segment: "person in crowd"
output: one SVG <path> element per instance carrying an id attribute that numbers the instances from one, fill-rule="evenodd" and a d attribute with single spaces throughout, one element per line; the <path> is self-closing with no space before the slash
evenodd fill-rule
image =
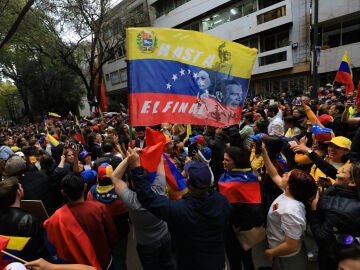
<path id="1" fill-rule="evenodd" d="M 223 134 L 222 128 L 218 128 L 210 126 L 207 126 L 206 130 L 203 136 L 204 136 L 207 145 L 212 151 L 212 157 L 210 162 L 210 166 L 214 175 L 214 182 L 216 187 L 217 185 L 218 180 L 224 171 L 224 169 L 222 163 L 224 152 L 224 150 L 226 146 L 226 142 L 225 137 Z"/>
<path id="2" fill-rule="evenodd" d="M 345 105 L 341 102 L 335 102 L 337 103 L 331 105 L 329 110 L 329 114 L 333 119 L 333 121 L 330 128 L 332 129 L 335 134 L 335 136 L 341 136 L 348 137 L 348 135 L 349 127 L 347 123 L 342 122 L 342 116 L 345 109 Z"/>
<path id="3" fill-rule="evenodd" d="M 85 185 L 84 180 L 78 173 L 70 173 L 63 178 L 61 182 L 62 193 L 68 198 L 69 202 L 56 211 L 49 219 L 45 220 L 43 225 L 46 231 L 48 249 L 52 256 L 57 259 L 57 263 L 76 263 L 89 265 L 93 266 L 97 269 L 112 269 L 113 265 L 112 255 L 112 250 L 116 245 L 118 237 L 115 225 L 110 214 L 105 205 L 99 202 L 91 201 L 84 201 L 84 195 Z"/>
<path id="4" fill-rule="evenodd" d="M 321 196 L 317 196 L 312 205 L 312 210 L 309 217 L 311 229 L 315 239 L 319 247 L 319 270 L 328 270 L 337 269 L 337 262 L 336 255 L 332 250 L 336 244 L 336 240 L 345 235 L 351 235 L 355 237 L 360 237 L 360 188 L 360 163 L 353 163 L 345 166 L 337 172 L 334 185 L 330 186 Z"/>
<path id="5" fill-rule="evenodd" d="M 209 191 L 212 176 L 208 166 L 200 162 L 192 161 L 185 164 L 185 170 L 187 177 L 187 185 L 189 192 L 182 197 L 182 199 L 173 201 L 152 191 L 148 178 L 144 170 L 140 165 L 140 159 L 138 153 L 132 149 L 128 149 L 129 161 L 129 165 L 132 170 L 132 175 L 134 179 L 135 189 L 138 198 L 143 207 L 147 208 L 158 217 L 166 221 L 171 226 L 175 233 L 177 266 L 179 270 L 186 269 L 219 270 L 224 268 L 225 259 L 223 234 L 227 226 L 231 210 L 231 206 L 225 197 L 215 191 Z"/>
<path id="6" fill-rule="evenodd" d="M 24 195 L 24 190 L 16 177 L 11 177 L 0 182 L 0 235 L 6 236 L 29 237 L 29 239 L 24 248 L 19 252 L 18 256 L 25 260 L 33 260 L 42 257 L 50 259 L 49 254 L 46 249 L 42 226 L 38 219 L 34 216 L 26 211 L 20 208 L 20 203 Z"/>
<path id="7" fill-rule="evenodd" d="M 278 105 L 276 104 L 274 104 L 269 106 L 267 112 L 267 116 L 269 117 L 268 134 L 268 135 L 283 136 L 284 136 L 284 123 L 282 119 L 282 111 L 278 109 Z"/>
<path id="8" fill-rule="evenodd" d="M 337 254 L 338 266 L 338 270 L 345 270 L 360 269 L 360 245 L 359 240 L 352 236 L 347 235 L 345 238 L 345 241 L 341 243 L 342 245 L 342 249 L 341 247 Z"/>
<path id="9" fill-rule="evenodd" d="M 285 127 L 287 128 L 285 135 L 285 137 L 289 138 L 290 139 L 298 139 L 301 134 L 301 129 L 297 126 L 297 122 L 295 118 L 292 116 L 288 116 L 284 118 Z"/>
<path id="10" fill-rule="evenodd" d="M 273 181 L 283 192 L 272 203 L 267 216 L 267 236 L 269 248 L 265 250 L 265 255 L 272 263 L 272 269 L 279 270 L 294 269 L 307 270 L 307 257 L 304 246 L 302 242 L 302 236 L 306 228 L 306 209 L 309 208 L 317 193 L 317 186 L 312 176 L 298 169 L 291 170 L 290 172 L 284 173 L 282 178 L 278 173 L 267 152 L 265 144 L 262 147 L 262 152 L 267 172 Z"/>
<path id="11" fill-rule="evenodd" d="M 118 164 L 122 161 L 122 158 L 113 154 L 114 150 L 115 151 L 114 147 L 114 143 L 111 141 L 106 141 L 102 143 L 101 147 L 102 153 L 101 157 L 94 161 L 93 168 L 96 172 L 97 171 L 99 166 L 104 163 L 108 163 L 109 164 L 114 168 L 116 168 Z"/>
<path id="12" fill-rule="evenodd" d="M 292 117 L 293 116 L 296 122 L 296 126 L 302 129 L 306 126 L 306 120 L 307 122 L 306 114 L 302 108 L 301 106 L 297 106 L 293 109 L 292 113 Z"/>
<path id="13" fill-rule="evenodd" d="M 89 191 L 87 196 L 87 200 L 92 201 L 98 201 L 104 204 L 107 208 L 112 217 L 118 233 L 119 238 L 118 243 L 115 247 L 113 253 L 114 269 L 119 270 L 126 270 L 127 268 L 126 264 L 127 244 L 128 234 L 130 230 L 128 220 L 128 210 L 124 204 L 119 198 L 115 191 L 115 188 L 111 180 L 113 170 L 112 166 L 106 163 L 102 163 L 98 168 L 97 175 L 97 184 L 92 186 Z"/>
<path id="14" fill-rule="evenodd" d="M 135 143 L 134 147 L 140 148 L 144 148 L 146 147 L 145 136 L 145 127 L 141 126 L 137 126 L 136 128 L 135 126 Z"/>
<path id="15" fill-rule="evenodd" d="M 49 214 L 54 211 L 54 203 L 53 199 L 49 195 L 50 190 L 49 185 L 49 178 L 44 172 L 36 170 L 37 171 L 27 171 L 26 163 L 24 159 L 18 156 L 14 155 L 7 160 L 5 167 L 6 172 L 9 177 L 13 176 L 17 178 L 22 187 L 24 191 L 24 200 L 41 200 Z"/>
<path id="16" fill-rule="evenodd" d="M 240 131 L 240 137 L 242 142 L 242 146 L 241 147 L 246 151 L 250 151 L 251 144 L 252 140 L 250 137 L 250 136 L 254 135 L 253 124 L 253 115 L 255 115 L 251 112 L 249 112 L 244 114 L 243 119 L 245 125 Z"/>
<path id="17" fill-rule="evenodd" d="M 14 154 L 14 153 L 8 145 L 8 143 L 9 141 L 7 136 L 3 134 L 1 134 L 0 137 L 0 159 L 4 160 L 5 161 L 11 156 Z"/>
<path id="18" fill-rule="evenodd" d="M 86 150 L 91 153 L 91 159 L 94 161 L 99 158 L 100 158 L 102 154 L 101 149 L 101 143 L 102 141 L 101 136 L 99 133 L 93 132 L 91 133 L 90 133 L 87 139 L 87 148 Z"/>
<path id="19" fill-rule="evenodd" d="M 232 146 L 225 149 L 223 164 L 225 171 L 220 178 L 218 184 L 220 193 L 224 195 L 232 205 L 232 212 L 229 225 L 225 235 L 225 248 L 231 269 L 240 269 L 251 270 L 255 269 L 252 257 L 252 249 L 245 251 L 239 243 L 232 227 L 239 228 L 244 231 L 263 225 L 264 221 L 261 200 L 261 195 L 260 186 L 257 175 L 253 171 L 250 164 L 250 160 L 247 152 L 238 147 Z"/>
<path id="20" fill-rule="evenodd" d="M 144 208 L 142 206 L 138 200 L 136 192 L 129 187 L 121 178 L 122 178 L 128 166 L 128 158 L 125 158 L 118 166 L 113 173 L 111 178 L 115 187 L 116 192 L 125 204 L 129 210 L 129 215 L 132 221 L 134 227 L 135 237 L 137 245 L 137 252 L 144 270 L 161 269 L 176 269 L 175 259 L 172 252 L 171 246 L 172 246 L 170 233 L 166 222 L 160 219 Z M 160 165 L 154 180 L 150 188 L 156 193 L 160 195 L 165 195 L 166 189 L 165 173 L 163 170 L 163 166 Z"/>
<path id="21" fill-rule="evenodd" d="M 330 185 L 334 183 L 336 178 L 337 171 L 341 170 L 345 167 L 350 163 L 349 158 L 349 153 L 351 146 L 351 141 L 343 136 L 333 137 L 329 142 L 327 154 L 324 160 L 320 157 L 310 148 L 303 144 L 296 145 L 293 149 L 295 152 L 299 152 L 306 153 L 308 156 L 315 164 L 312 166 L 310 174 L 314 177 L 315 181 L 323 180 L 328 182 Z"/>
<path id="22" fill-rule="evenodd" d="M 262 149 L 261 147 L 262 143 L 262 139 L 268 136 L 267 134 L 263 133 L 258 133 L 258 134 L 250 136 L 252 140 L 251 150 L 250 157 L 250 161 L 251 167 L 253 171 L 258 177 L 259 180 L 263 180 L 262 179 L 264 172 L 264 162 L 263 158 L 261 154 Z"/>

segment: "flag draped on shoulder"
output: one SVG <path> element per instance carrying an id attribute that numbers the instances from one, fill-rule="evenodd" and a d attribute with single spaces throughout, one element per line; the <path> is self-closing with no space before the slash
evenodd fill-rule
<path id="1" fill-rule="evenodd" d="M 335 77 L 335 81 L 346 84 L 346 96 L 354 90 L 354 84 L 352 78 L 352 73 L 350 59 L 347 52 L 345 52 L 338 70 Z"/>
<path id="2" fill-rule="evenodd" d="M 128 28 L 126 32 L 126 41 L 128 65 L 130 124 L 144 126 L 158 124 L 164 122 L 208 125 L 217 126 L 226 126 L 239 123 L 243 104 L 246 97 L 253 66 L 257 53 L 257 49 L 246 47 L 238 43 L 225 40 L 200 32 L 175 29 L 159 28 Z"/>
<path id="3" fill-rule="evenodd" d="M 261 199 L 260 184 L 256 175 L 251 169 L 246 170 L 242 170 L 238 169 L 240 170 L 235 170 L 224 173 L 219 180 L 218 184 L 220 193 L 221 193 L 227 198 L 230 203 L 261 203 Z"/>

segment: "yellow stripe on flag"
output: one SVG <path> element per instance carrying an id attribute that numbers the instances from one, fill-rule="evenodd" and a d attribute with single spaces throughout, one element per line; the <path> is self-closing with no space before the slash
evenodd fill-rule
<path id="1" fill-rule="evenodd" d="M 8 244 L 7 245 L 6 249 L 11 250 L 20 251 L 23 249 L 30 239 L 30 237 L 25 237 L 9 236 L 1 235 L 1 236 L 10 238 L 10 240 Z"/>
<path id="2" fill-rule="evenodd" d="M 55 139 L 52 135 L 48 133 L 47 135 L 46 135 L 50 143 L 54 145 L 56 148 L 59 144 L 59 141 Z"/>

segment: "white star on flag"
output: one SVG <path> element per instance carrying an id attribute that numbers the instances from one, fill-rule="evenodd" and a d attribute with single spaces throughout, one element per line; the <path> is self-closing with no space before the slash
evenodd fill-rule
<path id="1" fill-rule="evenodd" d="M 198 77 L 198 73 L 193 73 L 193 78 L 197 79 L 196 78 Z"/>
<path id="2" fill-rule="evenodd" d="M 166 89 L 171 89 L 171 84 L 169 83 L 166 84 Z"/>
<path id="3" fill-rule="evenodd" d="M 185 70 L 183 69 L 180 70 L 180 75 L 183 76 L 185 75 Z"/>
<path id="4" fill-rule="evenodd" d="M 177 75 L 175 74 L 173 74 L 172 78 L 174 82 L 178 79 Z"/>
<path id="5" fill-rule="evenodd" d="M 190 73 L 191 75 L 191 70 L 190 69 L 187 70 L 189 75 Z"/>

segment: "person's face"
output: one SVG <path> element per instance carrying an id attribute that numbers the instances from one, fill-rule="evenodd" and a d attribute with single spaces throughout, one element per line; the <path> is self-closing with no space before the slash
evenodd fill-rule
<path id="1" fill-rule="evenodd" d="M 91 155 L 89 155 L 84 158 L 84 162 L 87 164 L 91 163 Z"/>
<path id="2" fill-rule="evenodd" d="M 301 116 L 300 112 L 298 112 L 300 111 L 296 109 L 294 110 L 293 111 L 293 116 L 297 118 Z"/>
<path id="3" fill-rule="evenodd" d="M 141 140 L 143 140 L 145 136 L 145 135 L 144 131 L 138 131 L 137 133 L 136 131 L 137 138 Z"/>
<path id="4" fill-rule="evenodd" d="M 338 266 L 338 270 L 349 270 L 360 269 L 360 260 L 358 259 L 347 259 L 340 261 Z"/>
<path id="5" fill-rule="evenodd" d="M 331 107 L 330 105 L 329 114 L 330 115 L 332 116 L 336 114 L 336 112 L 335 107 L 337 106 L 333 105 Z"/>
<path id="6" fill-rule="evenodd" d="M 347 153 L 348 155 L 349 150 L 344 148 L 339 147 L 336 145 L 332 143 L 330 143 L 328 147 L 328 155 L 333 161 L 337 162 L 341 162 L 341 160 Z"/>
<path id="7" fill-rule="evenodd" d="M 68 150 L 66 154 L 66 162 L 71 163 L 75 162 L 74 161 L 74 154 L 72 150 Z"/>
<path id="8" fill-rule="evenodd" d="M 335 182 L 335 184 L 343 187 L 346 188 L 351 184 L 354 182 L 352 181 L 350 171 L 352 166 L 353 165 L 349 164 L 337 172 Z"/>
<path id="9" fill-rule="evenodd" d="M 242 94 L 242 89 L 240 85 L 238 85 L 232 84 L 234 85 L 229 85 L 225 87 L 226 95 L 225 104 L 232 106 L 238 106 L 241 104 Z"/>
<path id="10" fill-rule="evenodd" d="M 172 142 L 167 143 L 164 147 L 164 152 L 168 154 L 171 154 L 173 150 L 173 146 L 174 146 Z"/>
<path id="11" fill-rule="evenodd" d="M 78 164 L 79 172 L 82 172 L 84 170 L 84 166 L 81 161 L 78 161 Z"/>
<path id="12" fill-rule="evenodd" d="M 266 114 L 268 115 L 266 116 L 271 118 L 275 116 L 275 113 L 273 111 L 269 111 L 269 109 Z"/>
<path id="13" fill-rule="evenodd" d="M 97 143 L 101 143 L 102 141 L 102 136 L 98 133 L 97 132 L 95 140 Z"/>
<path id="14" fill-rule="evenodd" d="M 14 143 L 13 139 L 14 138 L 10 137 L 8 139 L 7 145 L 12 146 Z"/>
<path id="15" fill-rule="evenodd" d="M 223 164 L 224 170 L 229 171 L 230 171 L 235 168 L 235 162 L 230 157 L 227 153 L 224 153 L 224 157 Z"/>
<path id="16" fill-rule="evenodd" d="M 24 196 L 24 191 L 22 186 L 19 182 L 19 188 L 18 189 L 20 197 L 21 200 Z"/>
<path id="17" fill-rule="evenodd" d="M 300 98 L 302 99 L 301 100 L 307 105 L 309 105 L 310 101 L 310 99 L 308 97 L 304 96 Z"/>
<path id="18" fill-rule="evenodd" d="M 200 71 L 198 74 L 198 77 L 196 78 L 196 82 L 200 90 L 207 90 L 211 84 L 211 82 L 208 73 L 204 71 Z"/>

